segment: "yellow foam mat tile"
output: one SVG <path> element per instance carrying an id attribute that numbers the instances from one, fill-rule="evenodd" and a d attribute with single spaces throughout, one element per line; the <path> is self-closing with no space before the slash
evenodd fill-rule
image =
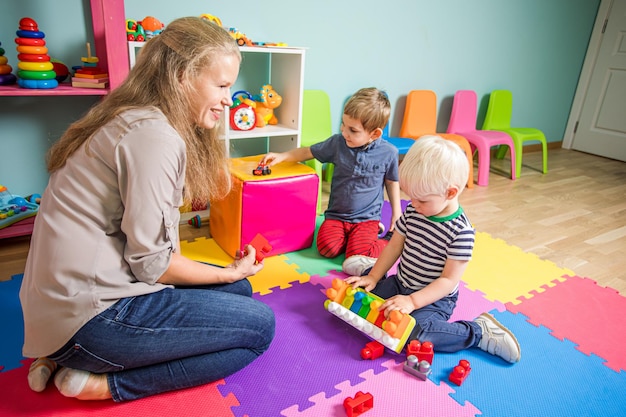
<path id="1" fill-rule="evenodd" d="M 288 262 L 286 255 L 278 255 L 269 257 L 264 259 L 264 268 L 257 274 L 248 278 L 252 286 L 254 292 L 263 295 L 271 293 L 273 288 L 277 287 L 284 289 L 291 287 L 291 283 L 296 282 L 304 283 L 310 281 L 310 275 L 306 273 L 302 273 L 298 272 L 299 266 Z M 233 258 L 226 253 L 221 248 L 213 239 L 202 238 L 198 238 L 191 242 L 181 241 L 181 253 L 188 258 L 201 262 L 209 263 L 221 266 L 225 266 L 233 262 Z"/>
<path id="2" fill-rule="evenodd" d="M 559 281 L 565 281 L 564 275 L 572 275 L 574 271 L 559 267 L 552 262 L 540 259 L 537 255 L 525 252 L 520 248 L 509 245 L 501 239 L 496 239 L 484 232 L 477 232 L 473 257 L 463 277 L 463 281 L 467 283 L 467 287 L 472 290 L 480 290 L 488 300 L 516 304 L 520 303 L 518 297 L 523 296 L 527 298 L 534 296 L 530 291 L 543 292 L 548 287 L 552 287 Z"/>

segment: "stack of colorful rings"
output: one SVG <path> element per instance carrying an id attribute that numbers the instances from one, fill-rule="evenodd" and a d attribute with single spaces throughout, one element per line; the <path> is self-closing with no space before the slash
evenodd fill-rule
<path id="1" fill-rule="evenodd" d="M 8 63 L 8 58 L 4 56 L 5 51 L 0 45 L 0 85 L 10 85 L 15 84 L 16 80 L 16 76 L 12 72 L 12 67 Z M 1 41 L 0 44 L 1 46 Z"/>
<path id="2" fill-rule="evenodd" d="M 15 41 L 17 45 L 18 59 L 18 85 L 23 88 L 38 89 L 46 89 L 55 88 L 59 85 L 56 79 L 56 74 L 53 70 L 53 65 L 50 61 L 50 56 L 47 54 L 48 50 L 45 44 L 45 34 L 38 30 L 38 26 L 34 19 L 23 17 L 19 23 L 19 29 L 16 33 L 17 37 Z"/>

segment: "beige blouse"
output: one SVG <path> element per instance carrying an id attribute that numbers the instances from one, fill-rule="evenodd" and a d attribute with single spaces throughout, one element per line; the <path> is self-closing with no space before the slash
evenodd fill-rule
<path id="1" fill-rule="evenodd" d="M 62 347 L 87 322 L 122 298 L 146 294 L 161 290 L 167 286 L 155 282 L 168 268 L 172 252 L 178 251 L 179 238 L 178 231 L 186 162 L 185 144 L 160 111 L 153 107 L 126 111 L 112 120 L 95 134 L 87 152 L 83 146 L 69 158 L 65 166 L 51 175 L 36 219 L 20 294 L 25 326 L 24 357 L 36 357 L 50 355 Z"/>

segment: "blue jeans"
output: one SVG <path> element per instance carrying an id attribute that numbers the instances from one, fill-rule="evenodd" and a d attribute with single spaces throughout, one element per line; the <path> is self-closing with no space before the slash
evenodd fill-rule
<path id="1" fill-rule="evenodd" d="M 242 369 L 267 350 L 274 336 L 275 322 L 273 311 L 265 304 L 252 298 L 252 291 L 249 280 L 245 279 L 232 284 L 211 286 L 168 288 L 152 294 L 122 299 L 84 325 L 64 347 L 49 357 L 62 366 L 98 373 L 107 373 L 108 383 L 114 401 L 132 400 L 163 392 L 197 386 L 219 380 Z"/>
<path id="2" fill-rule="evenodd" d="M 428 341 L 432 342 L 435 350 L 442 352 L 455 352 L 472 347 L 477 346 L 482 336 L 482 331 L 479 325 L 471 321 L 464 321 L 448 322 L 456 305 L 458 294 L 445 297 L 431 304 L 415 310 L 410 314 L 416 319 L 416 325 L 408 340 L 416 339 L 421 342 Z M 381 279 L 372 292 L 382 298 L 386 299 L 396 295 L 409 295 L 416 291 L 405 287 L 401 284 L 396 275 Z"/>

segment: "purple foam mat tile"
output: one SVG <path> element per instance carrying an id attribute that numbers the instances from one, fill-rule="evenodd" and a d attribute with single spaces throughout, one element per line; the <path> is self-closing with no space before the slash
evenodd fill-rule
<path id="1" fill-rule="evenodd" d="M 324 307 L 325 296 L 320 290 L 320 285 L 296 284 L 286 290 L 275 290 L 270 294 L 255 297 L 269 305 L 276 314 L 276 335 L 268 351 L 246 368 L 225 379 L 226 383 L 219 387 L 224 396 L 232 392 L 241 404 L 233 409 L 234 416 L 260 416 L 279 415 L 281 410 L 297 405 L 303 410 L 314 405 L 308 398 L 323 391 L 329 396 L 339 394 L 336 385 L 347 380 L 354 384 L 364 381 L 359 375 L 370 368 L 376 374 L 387 370 L 380 363 L 392 359 L 402 361 L 402 356 L 389 352 L 375 361 L 360 359 L 360 351 L 370 340 L 360 332 L 326 311 Z"/>
<path id="2" fill-rule="evenodd" d="M 391 206 L 389 202 L 385 200 L 383 204 L 381 215 L 381 221 L 385 227 L 385 231 L 380 236 L 380 237 L 384 236 L 387 230 L 389 230 L 390 225 L 391 221 L 391 214 L 392 216 Z M 409 200 L 401 200 L 401 208 L 403 213 L 409 203 Z"/>

